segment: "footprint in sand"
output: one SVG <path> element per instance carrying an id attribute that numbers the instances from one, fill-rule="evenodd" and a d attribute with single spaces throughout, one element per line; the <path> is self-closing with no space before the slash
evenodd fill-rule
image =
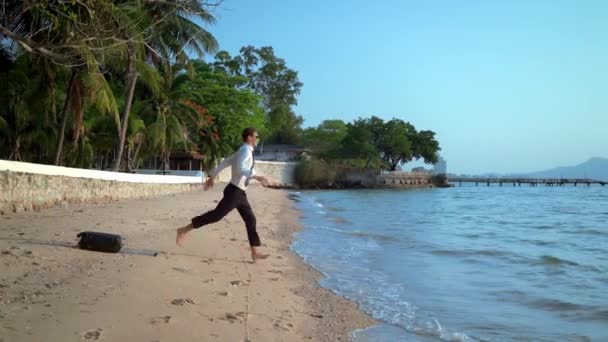
<path id="1" fill-rule="evenodd" d="M 248 285 L 251 283 L 247 280 L 245 281 L 237 280 L 233 280 L 235 281 L 231 281 L 230 284 L 232 286 L 243 286 Z"/>
<path id="2" fill-rule="evenodd" d="M 221 320 L 225 320 L 231 323 L 240 322 L 241 322 L 244 316 L 245 316 L 244 312 L 239 312 L 235 314 L 227 313 L 226 312 L 224 316 L 219 318 Z"/>
<path id="3" fill-rule="evenodd" d="M 101 336 L 102 329 L 98 329 L 94 330 L 90 330 L 86 332 L 82 335 L 83 339 L 87 341 L 94 340 L 98 340 Z"/>
<path id="4" fill-rule="evenodd" d="M 186 304 L 195 304 L 195 303 L 192 299 L 188 298 L 183 299 L 179 298 L 181 299 L 175 299 L 171 301 L 171 304 L 179 306 L 182 306 Z"/>
<path id="5" fill-rule="evenodd" d="M 185 273 L 185 274 L 189 274 L 192 273 L 188 270 L 183 268 L 177 267 L 173 267 L 172 269 L 178 272 Z"/>
<path id="6" fill-rule="evenodd" d="M 170 322 L 171 316 L 158 316 L 160 317 L 156 317 L 151 320 L 150 323 L 154 325 L 162 323 L 167 324 Z"/>
<path id="7" fill-rule="evenodd" d="M 280 274 L 283 274 L 283 271 L 274 269 L 272 270 L 267 271 L 270 273 Z"/>
<path id="8" fill-rule="evenodd" d="M 269 280 L 274 281 L 278 281 L 281 279 L 279 278 L 269 278 Z"/>
<path id="9" fill-rule="evenodd" d="M 276 329 L 285 331 L 289 331 L 291 327 L 293 327 L 294 326 L 290 323 L 287 323 L 286 325 L 280 320 L 276 321 L 275 321 L 273 325 Z"/>
<path id="10" fill-rule="evenodd" d="M 20 250 L 20 248 L 15 246 L 10 246 L 9 249 L 2 250 L 1 254 L 3 255 L 7 255 L 11 256 L 18 257 L 18 255 L 14 253 L 19 250 Z"/>

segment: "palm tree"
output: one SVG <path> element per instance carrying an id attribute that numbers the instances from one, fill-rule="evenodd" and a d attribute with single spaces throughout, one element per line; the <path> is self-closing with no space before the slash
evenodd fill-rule
<path id="1" fill-rule="evenodd" d="M 186 49 L 191 49 L 201 57 L 206 53 L 216 52 L 218 44 L 214 37 L 196 23 L 193 19 L 199 19 L 202 23 L 213 24 L 216 20 L 200 1 L 169 0 L 160 2 L 144 2 L 142 8 L 135 7 L 130 1 L 125 1 L 122 7 L 125 11 L 124 18 L 139 25 L 130 25 L 135 29 L 127 33 L 131 36 L 144 37 L 142 42 L 135 44 L 129 44 L 126 83 L 127 95 L 120 126 L 119 146 L 114 165 L 114 171 L 118 170 L 122 162 L 131 107 L 136 84 L 140 74 L 136 67 L 144 68 L 144 61 L 149 61 L 157 66 L 188 61 Z M 142 48 L 146 58 L 141 57 Z"/>
<path id="2" fill-rule="evenodd" d="M 177 65 L 173 66 L 166 64 L 160 68 L 163 72 L 162 91 L 155 100 L 156 117 L 154 122 L 148 126 L 148 138 L 151 146 L 161 157 L 163 168 L 163 172 L 168 165 L 170 153 L 180 145 L 186 150 L 193 144 L 191 140 L 188 136 L 188 127 L 197 124 L 199 115 L 195 107 L 195 102 L 200 101 L 198 93 L 193 88 L 189 86 L 191 76 L 184 71 L 182 66 Z"/>
<path id="3" fill-rule="evenodd" d="M 56 74 L 66 68 L 70 76 L 64 92 L 65 96 L 61 113 L 61 122 L 57 139 L 57 147 L 54 160 L 57 166 L 61 162 L 67 125 L 71 118 L 74 124 L 74 141 L 77 142 L 82 132 L 84 100 L 87 95 L 92 93 L 96 99 L 100 99 L 99 105 L 107 107 L 115 112 L 113 94 L 106 91 L 110 88 L 98 69 L 105 55 L 114 51 L 111 39 L 119 28 L 114 26 L 111 20 L 114 9 L 111 1 L 84 0 L 72 2 L 57 1 L 37 2 L 22 2 L 12 1 L 4 4 L 0 26 L 0 32 L 11 41 L 9 49 L 18 54 L 26 53 L 42 67 L 50 95 L 53 117 L 56 118 Z M 89 83 L 90 87 L 86 87 L 85 82 Z M 97 84 L 91 83 L 93 79 Z"/>
<path id="4" fill-rule="evenodd" d="M 14 159 L 32 159 L 29 153 L 34 152 L 36 161 L 45 159 L 49 148 L 55 148 L 54 158 L 48 157 L 60 165 L 65 158 L 67 164 L 87 164 L 90 160 L 84 156 L 97 146 L 109 156 L 108 144 L 111 140 L 108 134 L 99 132 L 106 129 L 113 118 L 118 134 L 118 151 L 114 160 L 114 169 L 120 168 L 126 146 L 134 147 L 129 153 L 136 159 L 144 140 L 164 141 L 161 150 L 166 151 L 189 138 L 178 137 L 178 132 L 187 132 L 183 126 L 188 122 L 188 104 L 175 99 L 184 98 L 194 99 L 193 95 L 178 95 L 175 91 L 185 92 L 181 78 L 182 67 L 189 68 L 188 54 L 194 52 L 199 56 L 216 51 L 218 44 L 214 37 L 197 23 L 211 24 L 215 21 L 206 4 L 192 0 L 143 1 L 139 0 L 85 0 L 70 2 L 54 0 L 42 2 L 6 2 L 0 12 L 0 75 L 11 74 L 14 82 L 0 84 L 0 140 L 2 153 Z M 154 123 L 163 127 L 158 138 L 144 134 L 149 131 L 137 116 L 132 121 L 131 114 L 143 110 L 136 108 L 139 95 L 151 93 L 157 104 Z M 17 67 L 13 55 L 25 59 L 36 72 Z M 171 81 L 162 80 L 158 70 L 168 72 Z M 169 93 L 160 96 L 161 82 Z M 65 147 L 67 138 L 72 144 Z M 35 145 L 43 141 L 42 147 Z M 182 66 L 171 67 L 174 63 Z"/>
<path id="5" fill-rule="evenodd" d="M 215 53 L 218 48 L 218 43 L 212 34 L 196 23 L 196 19 L 205 25 L 215 24 L 215 17 L 209 12 L 208 7 L 198 0 L 168 0 L 166 1 L 152 1 L 144 3 L 144 11 L 154 25 L 150 33 L 150 43 L 147 47 L 147 55 L 155 65 L 167 62 L 185 64 L 189 61 L 187 50 L 194 52 L 200 59 L 209 53 Z"/>
<path id="6" fill-rule="evenodd" d="M 12 63 L 10 70 L 5 73 L 4 81 L 0 86 L 0 138 L 1 150 L 8 159 L 21 160 L 45 161 L 49 146 L 53 146 L 55 139 L 54 121 L 51 114 L 53 112 L 51 108 L 52 100 L 45 81 L 46 77 L 41 71 L 40 65 L 35 63 L 27 56 L 22 56 Z"/>

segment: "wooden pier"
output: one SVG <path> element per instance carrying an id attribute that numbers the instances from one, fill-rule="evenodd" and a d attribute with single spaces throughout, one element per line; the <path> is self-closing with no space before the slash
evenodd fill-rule
<path id="1" fill-rule="evenodd" d="M 489 186 L 492 184 L 519 186 L 523 185 L 536 186 L 557 186 L 574 185 L 572 186 L 583 185 L 590 186 L 593 184 L 598 184 L 602 186 L 608 184 L 608 181 L 604 181 L 589 179 L 575 179 L 553 178 L 543 178 L 539 179 L 535 178 L 505 178 L 461 177 L 448 178 L 449 183 L 462 185 L 462 183 L 473 183 L 477 186 L 480 184 L 485 184 Z"/>

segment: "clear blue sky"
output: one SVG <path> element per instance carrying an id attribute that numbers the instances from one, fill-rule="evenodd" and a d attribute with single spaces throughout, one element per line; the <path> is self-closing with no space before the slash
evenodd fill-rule
<path id="1" fill-rule="evenodd" d="M 478 0 L 358 1 L 352 0 L 310 1 L 226 0 L 216 12 L 218 23 L 208 28 L 220 42 L 220 47 L 234 55 L 244 45 L 273 46 L 277 55 L 285 59 L 289 67 L 297 70 L 304 85 L 295 111 L 305 119 L 305 127 L 315 126 L 325 119 L 351 120 L 372 115 L 388 119 L 395 117 L 411 122 L 419 129 L 429 129 L 436 132 L 450 172 L 464 173 L 501 172 L 524 172 L 580 163 L 593 156 L 608 157 L 608 1 L 574 0 Z"/>

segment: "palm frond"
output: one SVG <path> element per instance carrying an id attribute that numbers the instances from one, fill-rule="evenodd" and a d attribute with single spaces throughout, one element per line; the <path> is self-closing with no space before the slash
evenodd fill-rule
<path id="1" fill-rule="evenodd" d="M 165 125 L 160 121 L 156 121 L 148 126 L 146 130 L 147 142 L 150 148 L 154 150 L 160 151 L 164 150 L 166 139 L 166 134 Z"/>
<path id="2" fill-rule="evenodd" d="M 154 67 L 142 60 L 136 60 L 135 65 L 136 65 L 136 69 L 139 74 L 139 78 L 144 85 L 155 95 L 160 94 L 162 90 L 161 81 L 162 77 L 159 73 Z"/>
<path id="3" fill-rule="evenodd" d="M 74 142 L 78 140 L 83 128 L 83 119 L 84 105 L 83 100 L 84 96 L 83 91 L 83 85 L 80 77 L 77 77 L 71 88 L 68 91 L 70 111 L 74 116 L 73 119 Z"/>
<path id="4" fill-rule="evenodd" d="M 8 123 L 1 115 L 3 113 L 0 113 L 0 126 L 0 130 L 6 133 L 9 127 Z"/>
<path id="5" fill-rule="evenodd" d="M 103 74 L 99 72 L 94 72 L 86 74 L 84 81 L 91 103 L 102 113 L 108 113 L 112 115 L 117 122 L 120 120 L 118 105 L 112 89 Z"/>

